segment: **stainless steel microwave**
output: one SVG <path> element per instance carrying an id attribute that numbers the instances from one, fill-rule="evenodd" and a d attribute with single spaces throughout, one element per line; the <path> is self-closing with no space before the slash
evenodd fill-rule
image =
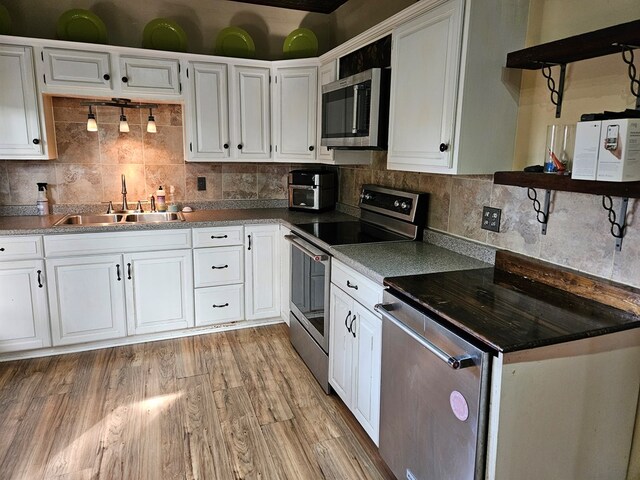
<path id="1" fill-rule="evenodd" d="M 322 114 L 321 145 L 331 148 L 376 149 L 386 149 L 388 132 L 389 90 L 390 69 L 375 68 L 322 86 Z"/>

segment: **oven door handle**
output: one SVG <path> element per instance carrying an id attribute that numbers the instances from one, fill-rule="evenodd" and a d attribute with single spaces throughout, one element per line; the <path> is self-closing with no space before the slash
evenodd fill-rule
<path id="1" fill-rule="evenodd" d="M 284 235 L 285 240 L 291 243 L 300 250 L 306 255 L 310 257 L 317 262 L 324 262 L 328 260 L 330 256 L 323 252 L 319 251 L 314 252 L 312 247 L 304 242 L 298 237 L 294 235 Z"/>
<path id="2" fill-rule="evenodd" d="M 389 309 L 392 304 L 384 304 L 380 303 L 375 305 L 374 310 L 390 321 L 417 342 L 445 363 L 451 368 L 455 370 L 466 368 L 475 365 L 474 359 L 468 356 L 462 357 L 455 357 L 447 353 L 434 344 L 418 334 L 399 320 L 394 316 L 390 314 Z"/>

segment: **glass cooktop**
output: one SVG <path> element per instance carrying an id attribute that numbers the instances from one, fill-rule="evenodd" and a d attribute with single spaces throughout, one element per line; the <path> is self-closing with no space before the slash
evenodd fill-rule
<path id="1" fill-rule="evenodd" d="M 352 244 L 384 242 L 389 241 L 411 240 L 405 236 L 391 232 L 367 223 L 359 221 L 346 221 L 344 222 L 334 222 L 297 224 L 296 227 L 303 231 L 312 235 L 331 246 Z"/>

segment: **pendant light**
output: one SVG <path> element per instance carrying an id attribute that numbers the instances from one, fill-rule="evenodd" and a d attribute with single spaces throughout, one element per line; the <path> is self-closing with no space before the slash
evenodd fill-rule
<path id="1" fill-rule="evenodd" d="M 127 120 L 126 116 L 124 113 L 124 108 L 121 108 L 121 112 L 119 126 L 119 131 L 122 133 L 128 133 L 130 130 Z"/>
<path id="2" fill-rule="evenodd" d="M 92 132 L 96 132 L 97 130 L 97 124 L 95 115 L 92 110 L 92 106 L 90 104 L 89 106 L 89 110 L 87 124 L 87 131 Z"/>
<path id="3" fill-rule="evenodd" d="M 153 116 L 152 107 L 151 109 L 150 107 L 149 112 L 147 127 L 147 132 L 150 133 L 157 133 L 157 128 L 154 115 Z"/>

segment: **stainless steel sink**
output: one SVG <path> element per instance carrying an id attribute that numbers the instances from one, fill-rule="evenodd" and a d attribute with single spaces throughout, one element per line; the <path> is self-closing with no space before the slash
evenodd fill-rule
<path id="1" fill-rule="evenodd" d="M 141 212 L 139 213 L 125 213 L 103 214 L 73 214 L 67 215 L 57 222 L 52 226 L 102 226 L 118 224 L 144 223 L 175 222 L 186 220 L 181 212 Z"/>

